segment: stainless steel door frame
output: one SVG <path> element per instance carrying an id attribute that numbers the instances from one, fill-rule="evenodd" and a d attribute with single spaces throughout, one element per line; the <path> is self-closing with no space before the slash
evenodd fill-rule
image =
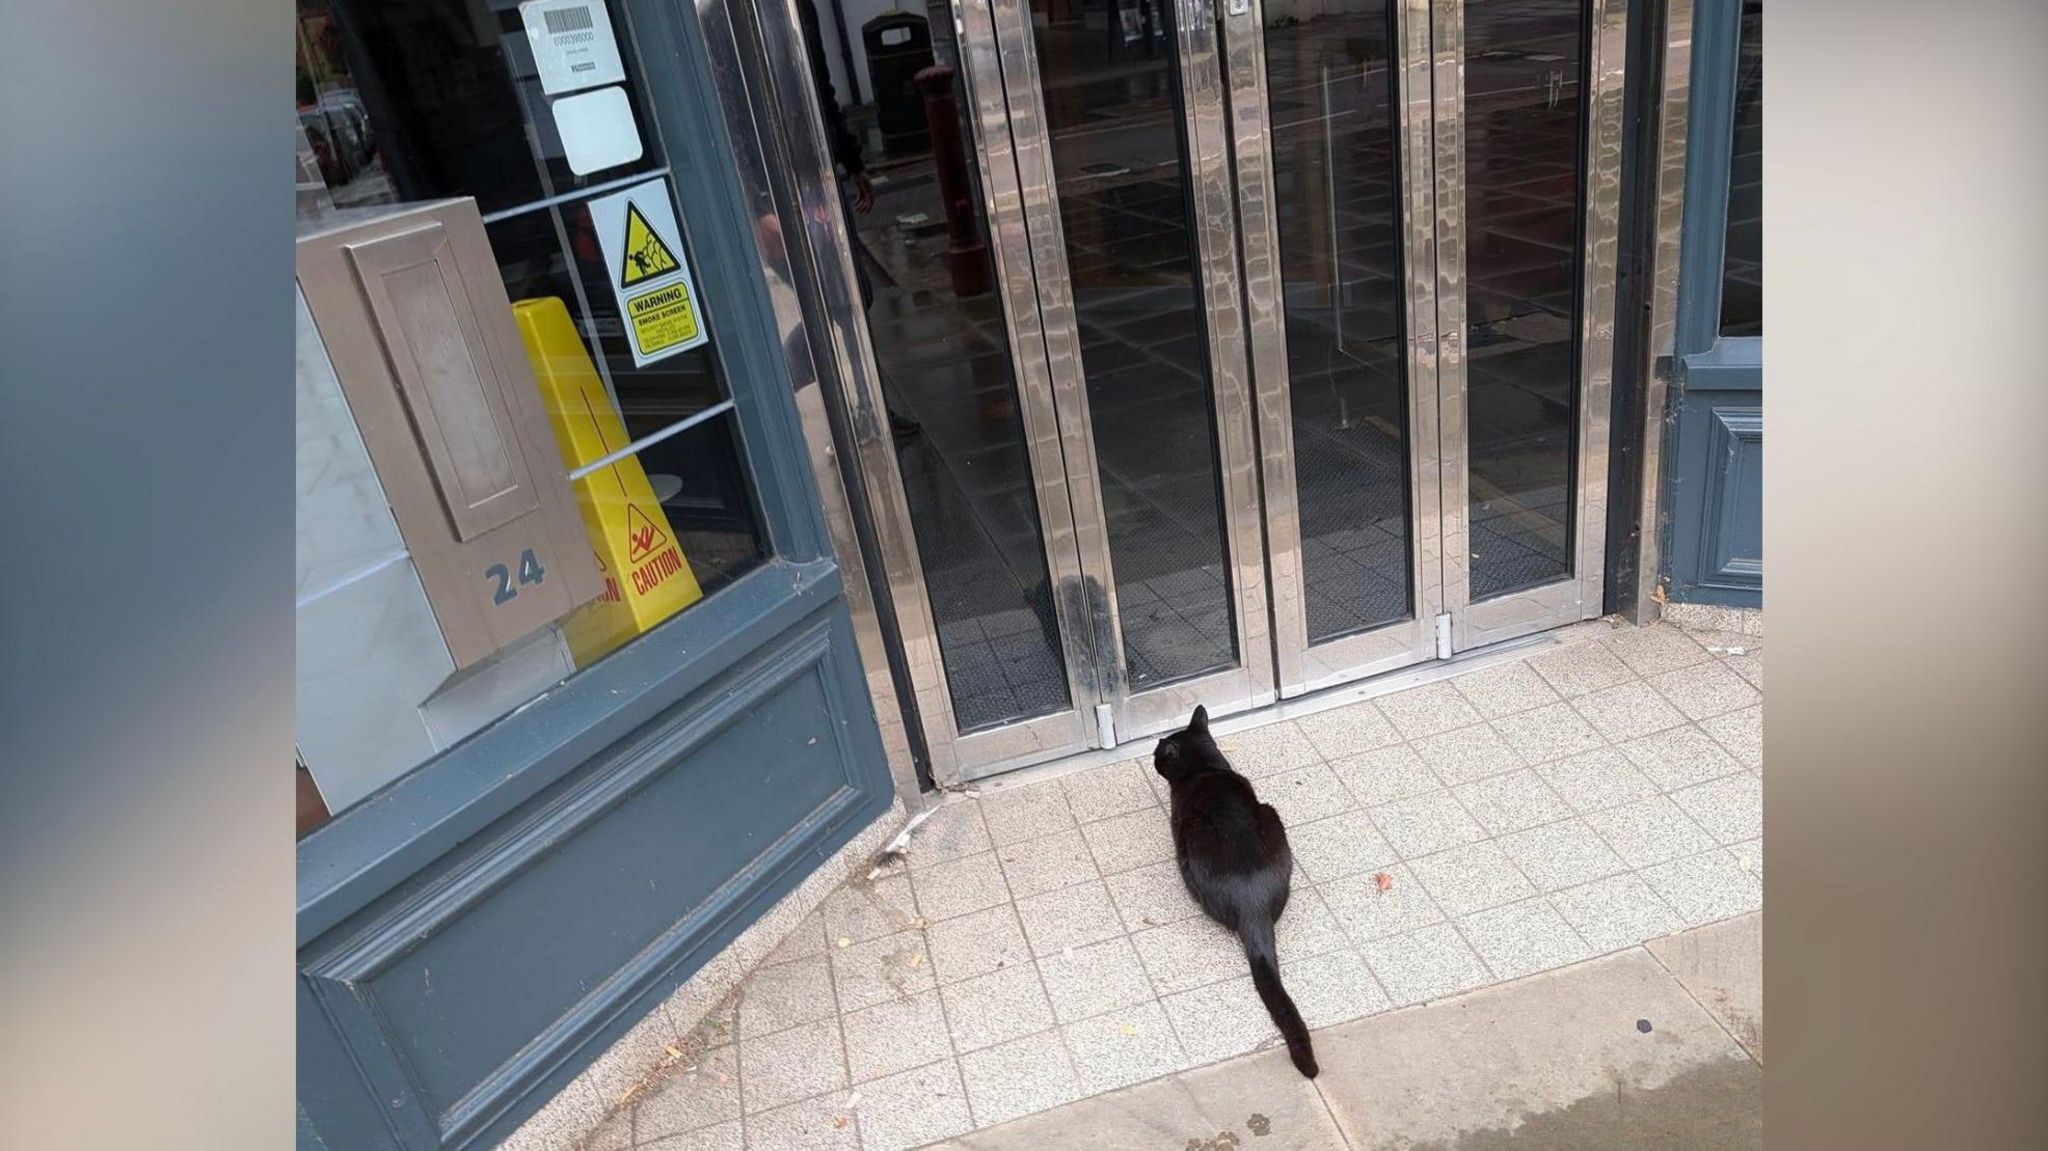
<path id="1" fill-rule="evenodd" d="M 1092 422 L 1089 415 L 1078 328 L 1035 39 L 1027 0 L 991 0 L 1036 277 L 1083 572 L 1083 597 L 1092 611 L 1097 698 L 1111 708 L 1116 743 L 1179 727 L 1198 703 L 1220 714 L 1263 706 L 1277 698 L 1270 641 L 1257 467 L 1237 270 L 1236 217 L 1215 15 L 1211 0 L 1176 0 L 1175 65 L 1180 71 L 1188 154 L 1184 158 L 1198 216 L 1193 230 L 1205 318 L 1236 642 L 1238 666 L 1141 691 L 1130 690 Z"/>
<path id="2" fill-rule="evenodd" d="M 1065 667 L 1071 710 L 960 736 L 954 723 L 948 694 L 945 713 L 926 723 L 927 738 L 950 738 L 954 745 L 954 777 L 965 781 L 1096 745 L 1095 711 L 1102 695 L 1092 670 L 1096 640 L 1086 599 L 1072 593 L 1084 585 L 1081 545 L 1072 504 L 1041 308 L 1033 280 L 1031 242 L 1025 224 L 1017 158 L 996 35 L 988 0 L 955 0 L 956 40 L 962 83 L 970 99 L 974 156 L 987 202 L 987 224 L 1016 375 L 1016 383 Z M 946 692 L 941 666 L 939 691 Z"/>
<path id="3" fill-rule="evenodd" d="M 1085 612 L 1076 615 L 1063 595 L 1055 600 L 1069 696 L 1068 709 L 962 735 L 954 709 L 930 597 L 886 411 L 880 376 L 857 285 L 852 240 L 837 199 L 830 151 L 820 136 L 797 150 L 809 163 L 791 180 L 799 202 L 792 206 L 814 258 L 833 367 L 845 386 L 840 399 L 850 431 L 852 460 L 861 482 L 934 781 L 944 787 L 1004 769 L 1094 747 L 1096 695 L 1089 668 L 1091 643 Z M 1008 336 L 1049 578 L 1057 590 L 1079 583 L 1079 556 L 1065 483 L 1057 420 L 1051 407 L 1043 337 L 1022 213 L 996 46 L 983 0 L 962 0 L 956 14 L 961 82 L 968 95 L 976 163 L 987 205 L 990 251 Z M 817 98 L 807 68 L 773 68 L 774 98 L 784 123 L 816 123 Z M 801 58 L 795 10 L 784 0 L 778 13 L 794 58 Z"/>
<path id="4" fill-rule="evenodd" d="M 1476 602 L 1471 600 L 1466 312 L 1464 0 L 1431 0 L 1434 94 L 1440 421 L 1442 452 L 1443 587 L 1455 650 L 1466 650 L 1600 615 L 1602 604 L 1615 281 L 1617 267 L 1623 82 L 1626 36 L 1626 0 L 1587 0 L 1586 127 L 1581 136 L 1583 184 L 1575 477 L 1573 575 L 1561 581 Z"/>
<path id="5" fill-rule="evenodd" d="M 1263 0 L 1254 0 L 1246 11 L 1233 11 L 1224 22 L 1232 127 L 1236 151 L 1246 305 L 1257 400 L 1279 695 L 1290 697 L 1428 660 L 1437 655 L 1435 618 L 1443 611 L 1436 366 L 1438 346 L 1435 257 L 1435 204 L 1431 160 L 1430 20 L 1427 0 L 1393 0 L 1399 93 L 1396 145 L 1400 152 L 1409 474 L 1412 613 L 1408 619 L 1314 645 L 1309 640 L 1283 294 L 1264 37 Z"/>

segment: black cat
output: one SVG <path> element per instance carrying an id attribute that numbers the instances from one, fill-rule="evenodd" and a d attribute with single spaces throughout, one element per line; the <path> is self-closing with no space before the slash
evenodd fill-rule
<path id="1" fill-rule="evenodd" d="M 1286 1041 L 1292 1062 L 1305 1077 L 1314 1078 L 1319 1070 L 1304 1023 L 1279 978 L 1274 928 L 1289 899 L 1292 859 L 1281 818 L 1274 808 L 1259 801 L 1251 784 L 1234 770 L 1210 736 L 1206 707 L 1197 707 L 1187 728 L 1161 739 L 1155 750 L 1155 769 L 1171 786 L 1171 822 L 1180 872 L 1191 895 L 1210 917 L 1235 932 L 1243 944 L 1258 994 Z"/>

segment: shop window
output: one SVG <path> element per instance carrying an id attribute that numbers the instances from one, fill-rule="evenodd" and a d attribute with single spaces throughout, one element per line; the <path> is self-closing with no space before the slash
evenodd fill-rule
<path id="1" fill-rule="evenodd" d="M 1744 0 L 1741 10 L 1722 289 L 1720 332 L 1725 337 L 1754 337 L 1762 335 L 1762 28 L 1761 0 Z"/>
<path id="2" fill-rule="evenodd" d="M 321 303 L 302 290 L 299 305 L 298 772 L 302 834 L 699 603 L 765 561 L 770 550 L 716 333 L 709 330 L 701 299 L 720 290 L 719 270 L 701 267 L 690 254 L 688 211 L 675 198 L 626 10 L 600 0 L 298 0 L 298 209 L 304 237 L 450 198 L 471 198 L 528 361 L 493 377 L 539 394 L 455 412 L 449 441 L 461 455 L 462 419 L 517 421 L 521 409 L 548 415 L 523 427 L 551 447 L 545 481 L 575 495 L 567 536 L 582 530 L 596 596 L 509 640 L 454 640 L 419 544 L 394 512 L 417 477 L 393 475 L 387 429 L 364 425 L 319 314 Z M 513 596 L 551 575 L 523 554 L 491 566 L 483 596 Z M 503 518 L 479 513 L 466 538 Z"/>

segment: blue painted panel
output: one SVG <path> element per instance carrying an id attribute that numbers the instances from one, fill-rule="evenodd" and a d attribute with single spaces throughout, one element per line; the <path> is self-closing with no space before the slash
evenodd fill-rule
<path id="1" fill-rule="evenodd" d="M 1761 502 L 1763 426 L 1760 392 L 1702 390 L 1681 396 L 1667 482 L 1668 596 L 1671 600 L 1748 607 L 1762 606 L 1762 525 Z"/>
<path id="2" fill-rule="evenodd" d="M 1757 408 L 1718 408 L 1713 411 L 1707 456 L 1712 471 L 1707 493 L 1708 506 L 1702 519 L 1701 555 L 1705 560 L 1704 583 L 1719 587 L 1760 590 L 1762 569 L 1761 502 L 1762 446 L 1762 411 Z"/>
<path id="3" fill-rule="evenodd" d="M 888 807 L 893 788 L 872 722 L 863 712 L 863 686 L 843 605 L 835 604 L 542 794 L 332 935 L 304 963 L 320 1007 L 353 1049 L 377 1052 L 362 1068 L 377 1095 L 404 1099 L 403 1110 L 432 1117 L 433 1137 L 406 1146 L 481 1147 L 512 1129 L 827 855 Z"/>
<path id="4" fill-rule="evenodd" d="M 852 782 L 815 660 L 824 654 L 820 641 L 797 678 L 760 697 L 692 719 L 660 741 L 653 761 L 632 764 L 650 775 L 631 791 L 608 796 L 609 773 L 562 798 L 535 823 L 575 820 L 579 825 L 518 835 L 508 853 L 542 852 L 511 876 L 494 876 L 497 888 L 472 906 L 448 909 L 453 919 L 371 979 L 365 988 L 437 1114 L 469 1092 L 533 1038 L 545 1032 L 598 981 L 620 971 L 764 852 L 768 842 L 822 808 Z M 702 747 L 682 733 L 711 723 L 724 724 Z M 576 811 L 608 801 L 609 811 Z"/>

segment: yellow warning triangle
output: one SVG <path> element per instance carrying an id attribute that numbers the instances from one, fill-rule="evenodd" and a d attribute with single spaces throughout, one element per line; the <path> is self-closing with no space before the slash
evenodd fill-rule
<path id="1" fill-rule="evenodd" d="M 629 503 L 627 524 L 628 530 L 628 562 L 635 564 L 668 543 L 667 536 L 636 506 Z"/>
<path id="2" fill-rule="evenodd" d="M 680 265 L 679 260 L 632 202 L 628 200 L 627 207 L 620 287 L 628 288 L 647 280 L 676 270 Z"/>

